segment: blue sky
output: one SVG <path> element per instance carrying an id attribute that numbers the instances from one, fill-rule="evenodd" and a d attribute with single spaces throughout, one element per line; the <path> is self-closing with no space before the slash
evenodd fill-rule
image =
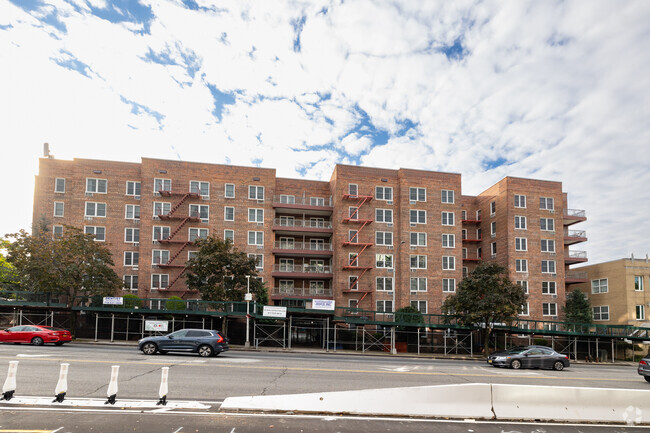
<path id="1" fill-rule="evenodd" d="M 56 158 L 96 158 L 139 162 L 140 156 L 277 168 L 278 176 L 328 180 L 335 163 L 358 164 L 395 169 L 401 167 L 462 173 L 464 194 L 476 195 L 506 175 L 562 181 L 571 207 L 586 210 L 589 220 L 583 224 L 590 241 L 577 247 L 588 250 L 590 263 L 649 253 L 650 179 L 650 1 L 413 1 L 377 2 L 361 0 L 343 1 L 73 0 L 0 0 L 0 145 L 13 159 L 0 173 L 4 198 L 16 206 L 0 218 L 0 234 L 30 227 L 33 183 L 43 142 L 49 142 Z"/>

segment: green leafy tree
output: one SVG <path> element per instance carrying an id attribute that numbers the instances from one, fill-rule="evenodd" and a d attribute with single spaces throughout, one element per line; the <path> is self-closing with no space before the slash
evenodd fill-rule
<path id="1" fill-rule="evenodd" d="M 176 311 L 185 310 L 186 308 L 186 302 L 181 298 L 177 296 L 171 296 L 166 302 L 166 310 Z"/>
<path id="2" fill-rule="evenodd" d="M 187 261 L 186 280 L 189 289 L 198 290 L 203 300 L 214 301 L 244 301 L 244 295 L 247 291 L 247 275 L 250 276 L 250 290 L 258 304 L 264 305 L 268 303 L 268 296 L 265 284 L 257 279 L 256 261 L 234 247 L 231 241 L 212 237 L 196 240 L 196 245 L 199 249 L 196 255 Z"/>
<path id="3" fill-rule="evenodd" d="M 125 294 L 123 296 L 124 308 L 128 308 L 132 309 L 136 307 L 141 309 L 142 305 L 142 301 L 137 295 L 131 294 Z"/>
<path id="4" fill-rule="evenodd" d="M 592 311 L 589 299 L 586 296 L 582 291 L 575 289 L 566 296 L 566 300 L 565 307 L 563 308 L 565 315 L 565 320 L 570 323 L 591 324 L 592 322 Z"/>
<path id="5" fill-rule="evenodd" d="M 488 342 L 494 323 L 508 322 L 517 316 L 526 300 L 526 295 L 523 288 L 511 281 L 508 276 L 508 269 L 494 262 L 486 262 L 478 265 L 476 269 L 460 282 L 456 293 L 448 297 L 443 304 L 443 312 L 457 314 L 458 321 L 462 324 L 470 326 L 484 327 L 484 344 L 486 356 L 488 355 Z"/>
<path id="6" fill-rule="evenodd" d="M 0 290 L 4 289 L 7 290 L 19 290 L 18 277 L 16 271 L 13 265 L 7 261 L 5 255 L 8 247 L 10 243 L 6 240 L 0 238 Z"/>
<path id="7" fill-rule="evenodd" d="M 397 310 L 395 316 L 395 323 L 404 323 L 423 324 L 424 322 L 422 313 L 415 307 L 407 306 Z"/>

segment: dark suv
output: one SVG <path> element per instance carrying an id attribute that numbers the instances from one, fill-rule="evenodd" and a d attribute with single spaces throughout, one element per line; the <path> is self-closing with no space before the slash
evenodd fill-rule
<path id="1" fill-rule="evenodd" d="M 162 336 L 147 337 L 138 341 L 138 349 L 147 355 L 152 355 L 158 352 L 162 354 L 169 352 L 192 352 L 197 353 L 203 357 L 215 356 L 224 351 L 229 350 L 228 340 L 215 330 L 193 329 L 184 329 Z"/>

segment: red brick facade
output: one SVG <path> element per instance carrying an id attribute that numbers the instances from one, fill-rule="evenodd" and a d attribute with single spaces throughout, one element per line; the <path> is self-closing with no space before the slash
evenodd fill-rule
<path id="1" fill-rule="evenodd" d="M 51 226 L 74 225 L 93 232 L 112 248 L 117 273 L 125 278 L 130 290 L 142 296 L 196 298 L 198 294 L 187 291 L 182 272 L 191 251 L 193 237 L 209 235 L 220 237 L 232 236 L 237 249 L 261 258 L 260 275 L 266 282 L 273 304 L 309 306 L 310 299 L 334 299 L 337 306 L 357 306 L 362 309 L 391 311 L 411 304 L 428 313 L 439 313 L 443 300 L 480 260 L 495 260 L 507 266 L 514 281 L 526 281 L 529 293 L 528 315 L 532 320 L 560 316 L 565 294 L 565 274 L 568 264 L 586 260 L 569 257 L 568 225 L 585 220 L 582 211 L 566 212 L 567 202 L 560 183 L 507 177 L 476 197 L 462 195 L 460 174 L 405 169 L 393 170 L 337 165 L 329 182 L 277 178 L 274 169 L 207 164 L 143 158 L 141 164 L 105 161 L 41 159 L 36 181 L 33 224 L 43 221 Z"/>

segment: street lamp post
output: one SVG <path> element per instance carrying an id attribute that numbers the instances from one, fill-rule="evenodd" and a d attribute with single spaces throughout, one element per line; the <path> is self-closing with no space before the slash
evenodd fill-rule
<path id="1" fill-rule="evenodd" d="M 245 295 L 246 307 L 247 305 L 246 312 L 246 333 L 245 348 L 250 348 L 249 332 L 250 322 L 250 314 L 249 308 L 252 297 L 250 293 L 250 275 L 246 275 L 247 283 L 247 294 Z"/>

